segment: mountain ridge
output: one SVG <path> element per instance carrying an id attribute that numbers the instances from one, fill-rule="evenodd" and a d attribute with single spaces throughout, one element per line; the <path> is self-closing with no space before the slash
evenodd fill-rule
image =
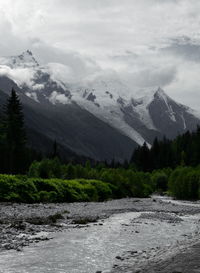
<path id="1" fill-rule="evenodd" d="M 141 98 L 135 98 L 132 91 L 114 74 L 105 76 L 99 75 L 87 81 L 81 87 L 80 83 L 76 85 L 67 83 L 67 73 L 66 78 L 63 83 L 63 76 L 59 78 L 59 73 L 55 76 L 53 70 L 55 65 L 40 65 L 31 51 L 28 50 L 16 57 L 7 57 L 0 58 L 0 88 L 5 93 L 10 91 L 11 87 L 15 87 L 23 103 L 28 110 L 34 112 L 30 125 L 37 129 L 37 126 L 52 138 L 59 139 L 60 143 L 72 148 L 75 152 L 99 159 L 110 159 L 113 157 L 119 160 L 130 158 L 128 151 L 132 145 L 132 150 L 138 145 L 143 145 L 144 141 L 150 146 L 155 137 L 162 138 L 164 135 L 169 138 L 173 138 L 178 134 L 190 130 L 194 130 L 200 122 L 199 116 L 194 110 L 175 101 L 167 95 L 161 87 L 160 87 L 146 95 L 141 94 Z M 104 142 L 109 147 L 116 137 L 118 140 L 108 154 L 102 145 L 102 130 L 106 130 L 108 134 Z M 74 138 L 68 135 L 67 127 L 76 134 L 75 138 L 79 139 L 76 146 L 72 140 Z M 46 127 L 52 122 L 54 125 L 54 132 Z M 120 149 L 121 157 L 117 150 L 120 145 L 120 138 L 124 145 Z M 92 133 L 84 137 L 86 128 Z M 95 145 L 100 145 L 103 152 L 100 151 Z M 95 123 L 99 126 L 94 131 Z M 63 127 L 59 123 L 61 119 L 63 122 Z M 71 117 L 69 110 L 75 115 Z M 126 149 L 126 153 L 122 153 L 122 149 Z M 48 120 L 44 127 L 45 119 Z M 34 126 L 34 120 L 38 123 Z M 66 116 L 70 115 L 71 120 Z M 43 126 L 39 126 L 41 122 Z M 87 147 L 84 147 L 85 142 Z"/>

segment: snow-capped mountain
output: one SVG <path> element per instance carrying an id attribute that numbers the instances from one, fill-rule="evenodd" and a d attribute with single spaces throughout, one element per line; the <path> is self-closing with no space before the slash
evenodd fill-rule
<path id="1" fill-rule="evenodd" d="M 12 68 L 31 68 L 39 66 L 38 62 L 36 60 L 33 55 L 31 51 L 27 50 L 28 51 L 24 52 L 20 55 L 19 56 L 3 57 L 0 58 L 0 64 L 8 66 Z"/>
<path id="2" fill-rule="evenodd" d="M 49 64 L 42 67 L 30 51 L 27 51 L 20 55 L 15 57 L 4 57 L 0 58 L 0 88 L 4 93 L 8 94 L 13 86 L 16 89 L 20 96 L 25 108 L 27 125 L 37 131 L 41 132 L 50 139 L 55 139 L 64 146 L 70 148 L 77 153 L 82 154 L 99 159 L 110 159 L 114 157 L 118 160 L 129 158 L 134 148 L 138 145 L 142 145 L 145 141 L 150 145 L 155 137 L 162 137 L 165 135 L 171 138 L 187 130 L 193 130 L 200 122 L 199 115 L 193 110 L 174 101 L 160 88 L 140 98 L 134 98 L 133 92 L 114 74 L 105 75 L 105 73 L 100 73 L 89 78 L 81 83 L 73 84 L 68 81 L 68 72 L 64 65 L 58 64 Z M 57 72 L 62 70 L 62 75 Z"/>

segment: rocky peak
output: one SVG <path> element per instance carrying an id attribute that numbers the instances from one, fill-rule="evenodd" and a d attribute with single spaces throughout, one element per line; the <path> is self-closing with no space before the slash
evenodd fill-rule
<path id="1" fill-rule="evenodd" d="M 25 68 L 32 68 L 39 66 L 39 64 L 33 55 L 33 53 L 29 50 L 28 50 L 17 56 L 5 57 L 0 58 L 0 64 L 10 66 L 8 67 L 15 68 L 20 68 L 18 67 Z"/>

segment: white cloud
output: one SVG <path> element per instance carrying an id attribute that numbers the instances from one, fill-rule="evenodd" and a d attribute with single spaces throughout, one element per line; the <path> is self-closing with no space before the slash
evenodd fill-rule
<path id="1" fill-rule="evenodd" d="M 14 82 L 20 86 L 22 86 L 26 83 L 30 88 L 31 86 L 32 88 L 33 84 L 32 80 L 34 76 L 34 72 L 32 69 L 24 68 L 19 68 L 13 69 L 9 67 L 4 65 L 0 65 L 0 75 L 3 76 L 7 76 L 13 80 Z"/>
<path id="2" fill-rule="evenodd" d="M 49 99 L 49 101 L 53 104 L 55 104 L 57 102 L 64 104 L 70 103 L 70 101 L 68 97 L 64 94 L 62 94 L 56 91 L 53 91 L 50 96 Z"/>
<path id="3" fill-rule="evenodd" d="M 195 107 L 200 107 L 197 103 L 199 96 L 198 74 L 200 74 L 200 67 L 192 63 L 200 62 L 199 54 L 200 50 L 200 0 L 194 0 L 112 0 L 35 0 L 31 2 L 26 0 L 0 0 L 0 55 L 14 55 L 28 48 L 38 57 L 42 64 L 49 63 L 49 69 L 55 78 L 60 74 L 63 81 L 78 82 L 91 77 L 102 70 L 113 70 L 133 89 L 147 88 L 151 89 L 155 86 L 160 85 L 173 97 Z M 24 71 L 26 75 L 20 76 L 18 70 L 14 78 L 22 82 L 27 78 L 31 81 L 31 76 L 28 71 Z M 181 36 L 187 38 L 181 40 Z"/>

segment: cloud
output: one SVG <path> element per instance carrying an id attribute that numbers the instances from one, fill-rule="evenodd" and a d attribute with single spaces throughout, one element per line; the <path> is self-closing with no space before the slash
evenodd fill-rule
<path id="1" fill-rule="evenodd" d="M 63 81 L 68 81 L 72 83 L 82 81 L 104 71 L 113 71 L 134 90 L 142 88 L 150 89 L 157 85 L 162 86 L 173 97 L 179 100 L 189 102 L 190 106 L 199 107 L 196 102 L 198 97 L 198 84 L 193 82 L 199 81 L 197 76 L 200 72 L 200 68 L 196 65 L 200 60 L 200 1 L 196 0 L 128 0 L 124 1 L 118 0 L 35 0 L 31 2 L 26 0 L 0 0 L 0 56 L 18 54 L 27 49 L 31 49 L 41 63 L 48 64 L 49 70 L 55 78 L 60 74 Z M 29 77 L 27 70 L 24 77 Z M 15 76 L 20 82 L 20 75 Z"/>
<path id="2" fill-rule="evenodd" d="M 155 89 L 156 88 L 159 86 L 165 87 L 173 82 L 176 76 L 176 70 L 174 67 L 170 67 L 168 68 L 163 68 L 147 70 L 147 69 L 134 74 L 132 73 L 127 74 L 127 80 L 129 83 L 129 87 L 131 83 L 131 85 L 136 87 L 143 88 Z"/>
<path id="3" fill-rule="evenodd" d="M 181 37 L 178 39 L 173 39 L 171 45 L 162 49 L 162 51 L 166 54 L 172 54 L 176 57 L 180 57 L 189 61 L 196 62 L 200 62 L 200 44 L 196 43 L 189 38 L 184 36 L 185 37 Z"/>
<path id="4" fill-rule="evenodd" d="M 0 76 L 7 76 L 13 80 L 17 85 L 22 86 L 26 83 L 28 86 L 32 88 L 33 84 L 32 80 L 34 76 L 34 71 L 28 68 L 19 68 L 13 69 L 5 65 L 0 65 Z"/>
<path id="5" fill-rule="evenodd" d="M 58 102 L 62 104 L 66 104 L 71 102 L 70 101 L 68 97 L 64 94 L 58 93 L 57 91 L 53 91 L 50 96 L 49 99 L 50 102 L 54 104 L 57 102 Z"/>

